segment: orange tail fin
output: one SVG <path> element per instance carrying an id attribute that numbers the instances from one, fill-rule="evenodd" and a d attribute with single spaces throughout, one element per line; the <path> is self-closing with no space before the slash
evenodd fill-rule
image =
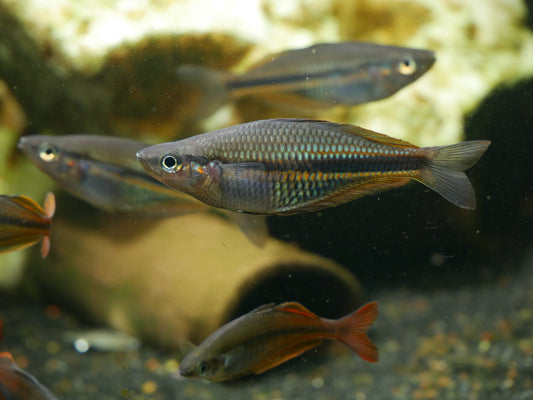
<path id="1" fill-rule="evenodd" d="M 379 357 L 377 346 L 367 337 L 366 333 L 378 316 L 379 310 L 379 304 L 374 301 L 364 305 L 353 313 L 340 319 L 337 322 L 339 328 L 339 335 L 337 339 L 349 347 L 364 360 L 370 362 L 377 362 Z"/>

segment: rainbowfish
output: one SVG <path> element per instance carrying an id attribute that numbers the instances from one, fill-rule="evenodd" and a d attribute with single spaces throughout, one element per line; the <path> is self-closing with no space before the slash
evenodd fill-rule
<path id="1" fill-rule="evenodd" d="M 207 209 L 206 205 L 183 193 L 171 190 L 147 174 L 135 159 L 135 153 L 148 145 L 132 140 L 108 136 L 92 135 L 67 135 L 61 136 L 34 135 L 21 137 L 17 147 L 26 154 L 36 166 L 51 177 L 65 190 L 76 197 L 100 209 L 111 212 L 133 213 L 144 216 L 158 217 L 179 215 Z"/>
<path id="2" fill-rule="evenodd" d="M 290 50 L 268 57 L 240 76 L 195 65 L 186 64 L 178 67 L 177 72 L 179 79 L 190 85 L 194 85 L 201 94 L 198 107 L 198 117 L 207 116 L 218 108 L 229 98 L 235 99 L 247 95 L 257 95 L 276 102 L 292 105 L 298 108 L 327 108 L 337 104 L 354 105 L 387 98 L 417 79 L 430 69 L 436 58 L 432 51 L 359 42 L 343 42 L 318 44 L 302 49 Z"/>
<path id="3" fill-rule="evenodd" d="M 404 141 L 355 126 L 321 121 L 293 119 L 275 119 L 251 122 L 203 134 L 179 141 L 152 146 L 138 152 L 137 157 L 148 172 L 163 183 L 189 194 L 214 207 L 247 213 L 270 214 L 286 214 L 314 211 L 348 202 L 356 198 L 403 185 L 414 179 L 421 182 L 457 206 L 468 209 L 475 209 L 475 195 L 471 184 L 463 171 L 473 166 L 489 146 L 489 141 L 469 141 L 447 146 L 421 148 Z"/>
<path id="4" fill-rule="evenodd" d="M 32 375 L 18 367 L 13 358 L 9 352 L 0 352 L 0 400 L 57 400 L 55 396 Z M 0 342 L 3 335 L 3 322 L 0 318 Z"/>
<path id="5" fill-rule="evenodd" d="M 32 199 L 23 195 L 10 196 L 6 195 L 0 195 L 0 254 L 21 249 L 34 244 L 42 240 L 41 249 L 41 257 L 46 257 L 50 248 L 50 231 L 51 221 L 55 211 L 55 197 L 51 192 L 46 195 L 43 208 Z"/>
<path id="6" fill-rule="evenodd" d="M 111 212 L 132 214 L 144 217 L 158 218 L 177 216 L 195 212 L 207 211 L 211 208 L 187 194 L 170 189 L 146 173 L 135 157 L 135 153 L 148 145 L 129 139 L 99 135 L 69 135 L 59 136 L 34 135 L 22 137 L 17 145 L 32 161 L 40 169 L 51 177 L 65 190 L 74 196 L 100 209 Z M 229 218 L 238 225 L 248 238 L 257 245 L 263 245 L 268 235 L 266 223 L 262 218 L 246 219 L 232 212 Z"/>
<path id="7" fill-rule="evenodd" d="M 18 367 L 10 353 L 4 352 L 0 352 L 0 400 L 57 400 L 57 398 L 42 384 L 32 375 Z"/>
<path id="8" fill-rule="evenodd" d="M 321 344 L 324 339 L 338 340 L 350 348 L 363 359 L 370 362 L 378 362 L 378 350 L 365 333 L 377 317 L 379 309 L 377 301 L 368 303 L 349 315 L 337 320 L 320 318 L 297 302 L 289 302 L 278 305 L 270 304 L 262 306 L 226 324 L 213 333 L 198 346 L 188 353 L 179 364 L 180 375 L 187 377 L 199 377 L 215 381 L 225 381 L 249 374 L 260 374 L 289 360 Z"/>

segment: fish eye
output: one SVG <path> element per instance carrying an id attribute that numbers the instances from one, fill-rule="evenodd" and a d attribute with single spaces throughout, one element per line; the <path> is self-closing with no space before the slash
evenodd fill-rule
<path id="1" fill-rule="evenodd" d="M 399 61 L 398 66 L 398 71 L 403 75 L 411 75 L 415 72 L 417 67 L 416 64 L 415 60 L 410 56 L 406 55 Z"/>
<path id="2" fill-rule="evenodd" d="M 45 143 L 40 146 L 39 152 L 39 156 L 43 161 L 48 162 L 53 161 L 55 158 L 57 154 L 57 149 L 53 145 L 46 143 Z"/>
<path id="3" fill-rule="evenodd" d="M 182 162 L 181 157 L 172 155 L 173 154 L 167 154 L 163 156 L 162 156 L 160 160 L 160 164 L 162 169 L 167 172 L 172 173 L 173 173 L 181 169 L 182 165 Z"/>
<path id="4" fill-rule="evenodd" d="M 197 365 L 196 370 L 197 374 L 201 376 L 205 376 L 207 374 L 208 368 L 208 364 L 206 361 L 202 361 Z"/>

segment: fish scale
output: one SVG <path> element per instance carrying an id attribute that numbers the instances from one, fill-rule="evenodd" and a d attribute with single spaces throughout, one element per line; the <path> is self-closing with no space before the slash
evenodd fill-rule
<path id="1" fill-rule="evenodd" d="M 265 127 L 258 124 L 256 128 L 246 132 L 236 130 L 233 135 L 224 135 L 219 138 L 222 142 L 221 146 L 214 145 L 211 150 L 206 147 L 206 156 L 223 162 L 238 163 L 264 161 L 265 171 L 257 174 L 250 185 L 246 186 L 244 192 L 252 190 L 251 185 L 255 185 L 260 195 L 272 198 L 270 207 L 287 213 L 297 205 L 307 205 L 314 201 L 319 201 L 344 188 L 386 175 L 390 177 L 390 172 L 395 172 L 402 175 L 415 170 L 419 162 L 415 151 L 387 151 L 388 155 L 383 151 L 385 146 L 358 137 L 347 137 L 331 131 L 314 128 L 287 128 Z M 263 148 L 263 143 L 274 141 L 259 158 L 250 155 Z M 243 193 L 239 191 L 231 191 L 236 196 L 243 197 Z"/>
<path id="2" fill-rule="evenodd" d="M 463 171 L 475 164 L 489 145 L 489 141 L 471 141 L 448 146 L 420 148 L 407 142 L 355 126 L 321 121 L 293 119 L 276 119 L 250 122 L 196 136 L 176 142 L 157 145 L 138 151 L 137 156 L 143 166 L 152 176 L 171 187 L 183 191 L 212 206 L 240 212 L 264 214 L 285 214 L 314 211 L 344 203 L 359 197 L 403 185 L 410 180 L 419 180 L 458 206 L 471 209 L 475 207 L 475 196 L 471 185 Z"/>
<path id="3" fill-rule="evenodd" d="M 331 320 L 319 317 L 298 303 L 288 302 L 278 305 L 270 304 L 264 305 L 228 323 L 213 333 L 202 343 L 190 351 L 180 362 L 180 375 L 190 377 L 200 377 L 216 381 L 224 381 L 252 373 L 259 374 L 276 366 L 320 344 L 324 339 L 337 340 L 345 344 L 366 361 L 377 362 L 379 355 L 376 347 L 365 334 L 377 317 L 379 307 L 376 302 L 368 303 L 349 315 L 337 320 Z"/>

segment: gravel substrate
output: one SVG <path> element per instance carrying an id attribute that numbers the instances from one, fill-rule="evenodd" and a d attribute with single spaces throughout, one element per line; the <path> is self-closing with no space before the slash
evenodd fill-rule
<path id="1" fill-rule="evenodd" d="M 380 348 L 380 361 L 376 364 L 365 363 L 341 344 L 333 344 L 309 353 L 267 373 L 227 384 L 212 383 L 199 380 L 182 379 L 177 376 L 177 355 L 145 345 L 139 351 L 117 352 L 90 351 L 79 354 L 65 338 L 65 333 L 95 328 L 52 305 L 39 305 L 5 294 L 0 297 L 0 313 L 6 325 L 2 350 L 11 351 L 19 364 L 37 377 L 61 399 L 258 399 L 349 399 L 354 400 L 377 399 L 533 399 L 533 251 L 508 263 L 521 264 L 489 282 L 448 285 L 438 288 L 389 288 L 385 290 L 369 289 L 368 298 L 379 300 L 382 311 L 370 335 Z"/>

